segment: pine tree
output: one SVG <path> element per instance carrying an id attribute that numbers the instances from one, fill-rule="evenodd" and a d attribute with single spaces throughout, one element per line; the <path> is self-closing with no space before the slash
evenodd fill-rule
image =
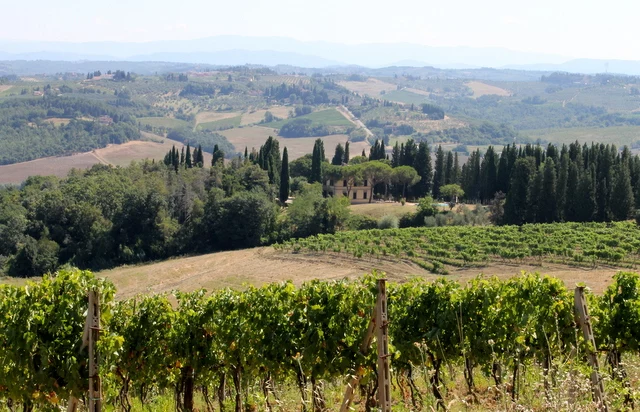
<path id="1" fill-rule="evenodd" d="M 331 163 L 332 165 L 336 165 L 338 166 L 342 165 L 342 163 L 344 158 L 345 150 L 342 145 L 342 144 L 338 143 L 337 147 L 336 145 L 334 156 Z"/>
<path id="2" fill-rule="evenodd" d="M 625 220 L 630 217 L 634 208 L 634 199 L 629 172 L 628 160 L 624 159 L 620 163 L 617 168 L 615 183 L 612 189 L 611 196 L 611 209 L 613 220 Z"/>
<path id="3" fill-rule="evenodd" d="M 279 197 L 280 201 L 284 204 L 288 198 L 290 189 L 289 169 L 288 160 L 288 152 L 285 146 L 283 153 L 282 160 L 282 164 L 280 178 Z"/>
<path id="4" fill-rule="evenodd" d="M 348 164 L 350 159 L 349 146 L 349 142 L 348 140 L 345 144 L 344 151 L 343 162 L 344 164 Z"/>

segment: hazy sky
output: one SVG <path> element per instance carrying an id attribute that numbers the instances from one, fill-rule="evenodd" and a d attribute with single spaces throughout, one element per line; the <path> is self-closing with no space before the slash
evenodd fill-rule
<path id="1" fill-rule="evenodd" d="M 284 36 L 304 40 L 322 40 L 341 43 L 406 42 L 436 46 L 498 46 L 516 50 L 557 54 L 569 57 L 581 57 L 640 60 L 640 3 L 636 0 L 439 0 L 384 1 L 380 0 L 325 0 L 321 1 L 287 0 L 120 0 L 98 1 L 76 0 L 39 0 L 17 1 L 5 1 L 0 8 L 0 39 L 66 41 L 145 41 L 171 39 L 191 39 L 224 34 L 258 36 Z"/>

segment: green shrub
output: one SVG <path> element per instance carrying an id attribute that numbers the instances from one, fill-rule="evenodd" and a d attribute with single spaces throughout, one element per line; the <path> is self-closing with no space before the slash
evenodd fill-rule
<path id="1" fill-rule="evenodd" d="M 399 220 L 397 216 L 393 215 L 384 215 L 378 222 L 378 228 L 381 229 L 385 229 L 398 228 L 399 226 Z"/>

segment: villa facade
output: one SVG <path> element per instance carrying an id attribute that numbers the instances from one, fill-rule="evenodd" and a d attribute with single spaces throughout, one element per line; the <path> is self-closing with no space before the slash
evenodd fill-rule
<path id="1" fill-rule="evenodd" d="M 324 192 L 329 196 L 339 197 L 348 196 L 352 204 L 363 203 L 368 203 L 371 195 L 371 188 L 368 184 L 368 180 L 364 180 L 360 185 L 349 185 L 349 181 L 340 179 L 336 180 L 326 180 L 323 188 Z"/>

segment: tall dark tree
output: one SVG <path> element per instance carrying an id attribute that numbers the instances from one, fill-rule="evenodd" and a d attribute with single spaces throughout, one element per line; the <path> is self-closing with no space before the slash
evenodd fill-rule
<path id="1" fill-rule="evenodd" d="M 454 157 L 454 164 L 452 172 L 451 181 L 452 184 L 459 184 L 460 182 L 460 178 L 461 172 L 458 155 L 458 152 L 455 152 Z"/>
<path id="2" fill-rule="evenodd" d="M 534 179 L 536 172 L 535 160 L 533 157 L 519 158 L 515 163 L 510 184 L 510 189 L 507 195 L 504 208 L 504 222 L 507 224 L 515 224 L 519 225 L 525 222 L 525 214 L 527 210 L 527 197 L 529 190 L 530 183 Z"/>
<path id="3" fill-rule="evenodd" d="M 348 164 L 350 159 L 349 146 L 349 142 L 348 140 L 345 144 L 344 149 L 343 163 L 346 164 Z"/>
<path id="4" fill-rule="evenodd" d="M 558 220 L 557 189 L 556 169 L 554 159 L 556 156 L 551 157 L 547 156 L 544 165 L 542 186 L 540 194 L 539 204 L 538 221 L 549 223 L 554 222 Z"/>
<path id="5" fill-rule="evenodd" d="M 557 211 L 557 218 L 560 222 L 565 220 L 565 214 L 567 198 L 567 188 L 569 169 L 569 158 L 568 151 L 565 151 L 561 156 L 560 160 L 560 164 L 558 172 L 558 178 L 556 191 Z"/>
<path id="6" fill-rule="evenodd" d="M 288 156 L 288 152 L 286 146 L 283 151 L 282 160 L 281 173 L 280 178 L 279 197 L 280 201 L 284 204 L 289 197 L 290 187 L 289 171 Z"/>
<path id="7" fill-rule="evenodd" d="M 317 139 L 314 144 L 312 156 L 311 170 L 311 174 L 310 183 L 322 182 L 322 163 L 324 159 L 323 155 L 324 151 L 322 139 Z"/>
<path id="8" fill-rule="evenodd" d="M 413 166 L 420 177 L 420 181 L 415 186 L 411 188 L 411 192 L 414 197 L 419 198 L 429 195 L 432 184 L 433 173 L 431 161 L 431 156 L 429 147 L 426 142 L 419 142 L 418 149 Z M 397 143 L 394 149 L 399 149 Z"/>
<path id="9" fill-rule="evenodd" d="M 564 211 L 564 219 L 567 221 L 576 221 L 578 214 L 578 205 L 579 199 L 578 199 L 580 179 L 579 169 L 576 161 L 572 161 L 569 166 L 567 178 L 566 193 Z"/>
<path id="10" fill-rule="evenodd" d="M 593 177 L 595 174 L 595 168 L 592 164 L 591 168 L 586 170 L 579 181 L 576 206 L 576 221 L 583 222 L 588 222 L 593 220 L 596 215 L 597 210 L 596 193 Z"/>
<path id="11" fill-rule="evenodd" d="M 452 151 L 448 151 L 446 155 L 445 168 L 444 178 L 445 184 L 451 184 L 452 182 L 453 171 L 454 165 L 454 159 Z"/>
<path id="12" fill-rule="evenodd" d="M 391 165 L 393 168 L 397 167 L 401 165 L 400 152 L 400 147 L 398 142 L 396 140 L 396 143 L 393 148 L 392 153 L 391 161 Z"/>
<path id="13" fill-rule="evenodd" d="M 629 160 L 623 159 L 617 167 L 615 183 L 612 189 L 611 196 L 611 211 L 613 219 L 618 220 L 625 220 L 631 217 L 632 212 L 634 209 L 634 197 L 629 174 L 628 161 Z"/>
<path id="14" fill-rule="evenodd" d="M 336 165 L 338 166 L 342 165 L 342 163 L 344 159 L 345 150 L 342 144 L 338 143 L 337 147 L 336 145 L 334 156 L 331 163 L 332 165 Z"/>
<path id="15" fill-rule="evenodd" d="M 364 157 L 366 157 L 365 149 L 363 149 L 362 152 L 361 156 Z"/>
<path id="16" fill-rule="evenodd" d="M 440 196 L 440 189 L 445 183 L 444 179 L 445 177 L 445 155 L 441 145 L 439 145 L 436 154 L 436 158 L 434 174 L 433 185 L 433 197 L 437 200 Z"/>
<path id="17" fill-rule="evenodd" d="M 480 197 L 482 201 L 493 199 L 497 191 L 497 184 L 498 172 L 497 167 L 498 160 L 493 146 L 489 146 L 481 164 L 481 190 Z"/>
<path id="18" fill-rule="evenodd" d="M 192 159 L 192 155 L 190 145 L 188 142 L 186 149 L 185 162 L 185 168 L 192 168 L 193 166 Z"/>
<path id="19" fill-rule="evenodd" d="M 217 143 L 214 147 L 212 154 L 212 166 L 216 166 L 218 164 L 223 164 L 224 158 L 224 153 L 223 151 L 219 149 Z"/>

